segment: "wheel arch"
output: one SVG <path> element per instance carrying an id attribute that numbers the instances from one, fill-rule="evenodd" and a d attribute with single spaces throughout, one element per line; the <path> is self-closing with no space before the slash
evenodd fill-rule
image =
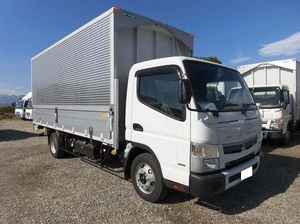
<path id="1" fill-rule="evenodd" d="M 48 129 L 47 132 L 48 145 L 50 145 L 50 138 L 53 132 L 56 132 L 57 136 L 58 137 L 62 135 L 63 137 L 64 135 L 64 133 L 54 129 Z"/>
<path id="2" fill-rule="evenodd" d="M 159 161 L 156 156 L 152 149 L 148 146 L 143 144 L 132 142 L 131 141 L 132 147 L 129 152 L 127 157 L 124 161 L 123 167 L 124 171 L 124 178 L 126 179 L 130 179 L 131 177 L 130 171 L 133 160 L 139 155 L 144 153 L 148 153 L 152 155 L 153 155 L 157 162 L 158 161 Z M 161 169 L 159 162 L 158 165 L 160 169 Z"/>

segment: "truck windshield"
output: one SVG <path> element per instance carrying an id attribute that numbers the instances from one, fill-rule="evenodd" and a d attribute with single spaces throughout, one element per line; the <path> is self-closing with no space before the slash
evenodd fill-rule
<path id="1" fill-rule="evenodd" d="M 233 111 L 240 111 L 253 110 L 257 108 L 249 90 L 240 74 L 236 71 L 232 69 L 217 65 L 198 61 L 189 60 L 185 60 L 184 65 L 188 76 L 191 82 L 192 90 L 195 102 L 197 109 L 204 111 L 222 112 Z"/>
<path id="2" fill-rule="evenodd" d="M 26 109 L 32 109 L 32 101 L 28 101 L 26 107 Z"/>
<path id="3" fill-rule="evenodd" d="M 273 108 L 280 107 L 280 88 L 278 87 L 253 87 L 255 88 L 250 88 L 250 90 L 253 96 L 255 102 L 260 104 L 261 108 Z"/>
<path id="4" fill-rule="evenodd" d="M 23 102 L 24 101 L 20 100 L 16 102 L 15 109 L 22 109 L 23 107 Z"/>

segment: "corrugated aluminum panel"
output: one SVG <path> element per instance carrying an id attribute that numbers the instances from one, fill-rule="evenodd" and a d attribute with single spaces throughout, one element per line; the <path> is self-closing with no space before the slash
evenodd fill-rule
<path id="1" fill-rule="evenodd" d="M 110 28 L 110 16 L 107 16 L 89 26 L 48 50 L 32 60 L 32 84 L 35 88 L 33 90 L 33 95 L 34 105 L 110 105 L 111 57 L 110 46 L 111 35 Z"/>
<path id="2" fill-rule="evenodd" d="M 181 55 L 192 56 L 193 37 L 185 32 L 142 16 L 119 9 L 112 8 L 109 10 L 59 41 L 36 56 L 32 60 L 32 84 L 34 111 L 33 120 L 35 124 L 85 137 L 89 137 L 86 131 L 93 127 L 93 139 L 109 142 L 114 138 L 114 144 L 125 139 L 125 100 L 127 83 L 129 71 L 132 65 L 137 62 L 165 56 Z M 115 83 L 118 83 L 119 89 L 116 89 Z M 113 112 L 113 118 L 111 118 L 111 108 Z"/>
<path id="3" fill-rule="evenodd" d="M 273 85 L 280 84 L 281 82 L 280 77 L 281 79 L 281 73 L 278 67 L 272 66 L 268 66 L 270 67 L 266 67 L 266 78 L 265 85 Z M 282 84 L 284 84 L 283 82 Z"/>
<path id="4" fill-rule="evenodd" d="M 257 85 L 265 85 L 266 79 L 266 73 L 265 68 L 255 68 L 254 71 L 254 83 L 252 84 Z"/>

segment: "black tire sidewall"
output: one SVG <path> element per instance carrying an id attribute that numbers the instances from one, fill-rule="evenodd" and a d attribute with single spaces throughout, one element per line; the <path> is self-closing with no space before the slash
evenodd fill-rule
<path id="1" fill-rule="evenodd" d="M 163 182 L 163 179 L 162 174 L 157 161 L 152 154 L 147 153 L 143 153 L 136 157 L 133 162 L 131 168 L 131 173 L 132 183 L 135 189 L 135 190 L 140 197 L 149 202 L 157 202 L 162 199 L 165 195 L 166 188 Z M 150 194 L 146 194 L 142 192 L 139 188 L 136 183 L 135 173 L 137 165 L 141 163 L 145 163 L 149 165 L 154 173 L 156 182 L 155 185 L 154 191 Z"/>
<path id="2" fill-rule="evenodd" d="M 58 137 L 56 133 L 57 132 L 53 132 L 50 137 L 50 151 L 51 153 L 54 158 L 60 158 L 64 156 L 64 151 L 61 150 L 60 147 L 63 143 L 63 141 L 62 137 Z M 53 144 L 56 150 L 55 154 L 51 149 L 51 145 Z"/>

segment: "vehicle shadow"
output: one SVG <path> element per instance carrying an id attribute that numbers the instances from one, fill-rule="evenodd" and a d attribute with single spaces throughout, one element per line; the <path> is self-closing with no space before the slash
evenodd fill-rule
<path id="1" fill-rule="evenodd" d="M 212 209 L 216 210 L 222 213 L 231 215 L 241 213 L 254 208 L 258 206 L 266 200 L 287 190 L 300 173 L 300 159 L 289 157 L 276 155 L 265 153 L 263 164 L 259 172 L 251 178 L 244 181 L 238 185 L 220 195 L 206 199 L 199 199 L 196 204 Z"/>
<path id="2" fill-rule="evenodd" d="M 219 195 L 205 199 L 197 199 L 196 204 L 229 215 L 238 214 L 257 207 L 265 201 L 275 196 L 284 192 L 289 188 L 300 173 L 300 159 L 297 158 L 279 155 L 275 155 L 271 153 L 274 149 L 270 150 L 269 148 L 263 147 L 262 151 L 264 156 L 260 170 L 251 178 L 245 180 L 236 186 Z M 176 204 L 195 199 L 187 194 L 171 190 L 166 198 L 160 202 L 163 204 Z"/>
<path id="3" fill-rule="evenodd" d="M 17 140 L 27 139 L 31 137 L 35 137 L 39 135 L 40 134 L 34 133 L 26 132 L 15 130 L 10 129 L 6 129 L 4 130 L 0 130 L 0 142 L 4 141 L 8 141 Z"/>

